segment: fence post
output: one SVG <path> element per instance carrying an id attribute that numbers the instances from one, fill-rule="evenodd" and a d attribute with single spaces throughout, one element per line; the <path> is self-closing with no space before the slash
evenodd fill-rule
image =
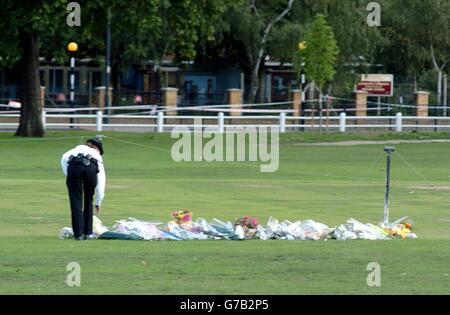
<path id="1" fill-rule="evenodd" d="M 290 101 L 292 102 L 294 111 L 293 116 L 297 117 L 301 116 L 302 100 L 302 91 L 300 90 L 291 90 L 290 93 Z"/>
<path id="2" fill-rule="evenodd" d="M 224 113 L 222 112 L 221 111 L 218 115 L 218 130 L 220 134 L 223 134 L 224 132 Z"/>
<path id="3" fill-rule="evenodd" d="M 98 132 L 104 131 L 103 130 L 103 115 L 102 111 L 97 111 L 96 114 L 96 127 Z"/>
<path id="4" fill-rule="evenodd" d="M 163 101 L 164 106 L 167 111 L 167 116 L 177 116 L 178 114 L 177 110 L 178 104 L 178 91 L 180 91 L 176 88 L 171 88 L 167 87 L 161 89 Z"/>
<path id="5" fill-rule="evenodd" d="M 41 86 L 40 89 L 40 105 L 43 110 L 45 107 L 45 94 L 46 88 L 45 86 Z"/>
<path id="6" fill-rule="evenodd" d="M 279 125 L 280 133 L 285 133 L 286 131 L 286 113 L 280 113 L 279 121 Z"/>
<path id="7" fill-rule="evenodd" d="M 430 92 L 421 91 L 417 91 L 416 93 L 415 91 L 415 103 L 417 107 L 416 108 L 416 116 L 423 117 L 428 117 L 429 103 Z"/>
<path id="8" fill-rule="evenodd" d="M 355 98 L 355 107 L 356 111 L 355 116 L 363 118 L 367 117 L 367 112 L 368 96 L 368 92 L 364 91 L 356 91 L 354 92 Z M 364 124 L 366 120 L 362 119 L 357 119 L 357 124 Z"/>
<path id="9" fill-rule="evenodd" d="M 396 132 L 402 132 L 402 127 L 403 129 L 402 122 L 403 118 L 402 117 L 402 113 L 400 112 L 396 114 Z"/>
<path id="10" fill-rule="evenodd" d="M 45 131 L 47 128 L 46 123 L 47 125 L 47 121 L 46 112 L 43 108 L 42 113 L 42 120 L 43 130 Z"/>
<path id="11" fill-rule="evenodd" d="M 230 116 L 240 116 L 242 115 L 241 108 L 242 110 L 243 98 L 243 91 L 239 89 L 228 89 L 227 92 L 227 101 L 230 106 L 230 109 L 235 110 L 230 112 Z"/>
<path id="12" fill-rule="evenodd" d="M 339 123 L 339 130 L 341 133 L 345 133 L 346 131 L 346 114 L 347 113 L 343 112 L 340 114 Z"/>
<path id="13" fill-rule="evenodd" d="M 160 111 L 157 115 L 157 132 L 159 133 L 163 133 L 164 131 L 164 112 Z"/>

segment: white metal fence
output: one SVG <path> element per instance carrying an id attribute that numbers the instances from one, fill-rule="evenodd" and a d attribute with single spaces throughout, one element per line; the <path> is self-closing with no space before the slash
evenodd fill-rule
<path id="1" fill-rule="evenodd" d="M 195 119 L 203 119 L 202 127 L 216 128 L 220 132 L 225 132 L 227 128 L 232 128 L 248 126 L 258 127 L 265 126 L 273 126 L 279 129 L 281 133 L 292 131 L 323 129 L 327 128 L 332 131 L 338 131 L 344 133 L 348 131 L 366 129 L 387 130 L 399 132 L 409 130 L 450 131 L 450 117 L 427 117 L 405 116 L 398 112 L 395 116 L 369 116 L 363 117 L 349 116 L 344 113 L 329 118 L 323 117 L 321 124 L 318 117 L 300 117 L 288 116 L 283 112 L 278 115 L 256 116 L 226 116 L 222 111 L 216 116 L 170 116 L 161 111 L 154 115 L 104 115 L 100 110 L 95 114 L 51 114 L 44 112 L 42 116 L 43 124 L 46 129 L 65 129 L 70 128 L 93 129 L 100 131 L 121 128 L 128 130 L 140 129 L 145 131 L 170 132 L 174 127 L 183 126 L 189 128 L 196 128 Z M 12 114 L 0 114 L 0 129 L 13 128 L 18 126 L 20 115 L 16 113 Z"/>

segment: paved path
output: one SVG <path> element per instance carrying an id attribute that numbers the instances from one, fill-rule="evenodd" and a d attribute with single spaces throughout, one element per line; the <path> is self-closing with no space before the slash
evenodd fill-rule
<path id="1" fill-rule="evenodd" d="M 411 144 L 420 144 L 443 143 L 450 143 L 450 140 L 387 140 L 385 141 L 350 141 L 332 142 L 310 143 L 298 143 L 292 145 L 305 146 L 347 146 L 368 145 L 388 145 Z"/>

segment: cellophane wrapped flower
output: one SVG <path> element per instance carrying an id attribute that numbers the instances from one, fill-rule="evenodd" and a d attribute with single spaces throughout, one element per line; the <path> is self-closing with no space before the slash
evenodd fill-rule
<path id="1" fill-rule="evenodd" d="M 178 211 L 172 212 L 171 216 L 175 219 L 177 224 L 181 225 L 184 224 L 188 224 L 192 223 L 192 216 L 193 218 L 192 212 L 185 210 L 181 211 Z"/>
<path id="2" fill-rule="evenodd" d="M 239 217 L 241 218 L 236 219 L 235 225 L 239 225 L 241 226 L 245 229 L 256 229 L 259 224 L 257 219 L 255 218 L 250 217 L 246 216 Z"/>
<path id="3" fill-rule="evenodd" d="M 246 239 L 250 239 L 254 237 L 256 233 L 257 228 L 259 224 L 257 219 L 247 216 L 243 216 L 235 220 L 235 226 L 239 226 L 238 225 L 242 227 L 244 231 Z"/>

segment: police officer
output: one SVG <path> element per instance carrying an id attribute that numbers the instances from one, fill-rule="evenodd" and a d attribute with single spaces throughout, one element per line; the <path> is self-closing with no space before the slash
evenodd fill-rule
<path id="1" fill-rule="evenodd" d="M 96 195 L 96 202 L 95 207 L 98 214 L 104 197 L 106 179 L 102 156 L 104 152 L 102 143 L 100 139 L 95 138 L 87 141 L 85 145 L 80 145 L 65 153 L 62 157 L 61 162 L 62 170 L 67 177 L 66 182 L 68 189 L 71 210 L 72 224 L 75 240 L 83 240 L 93 238 L 93 200 L 94 192 Z M 83 209 L 83 200 L 84 202 L 84 212 Z"/>

